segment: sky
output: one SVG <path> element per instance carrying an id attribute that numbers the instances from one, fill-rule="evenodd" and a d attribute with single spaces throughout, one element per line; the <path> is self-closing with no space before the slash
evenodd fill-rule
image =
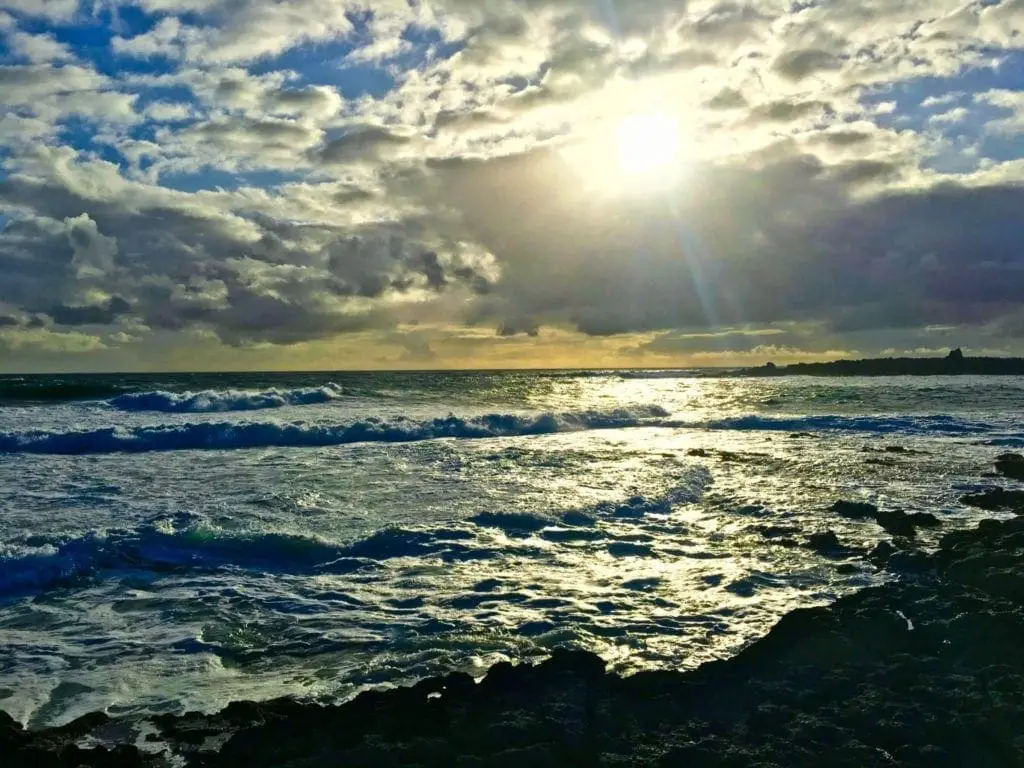
<path id="1" fill-rule="evenodd" d="M 472 368 L 738 365 L 898 354 L 938 354 L 960 345 L 971 354 L 1024 354 L 1024 0 L 750 0 L 130 0 L 0 0 L 0 371 Z"/>

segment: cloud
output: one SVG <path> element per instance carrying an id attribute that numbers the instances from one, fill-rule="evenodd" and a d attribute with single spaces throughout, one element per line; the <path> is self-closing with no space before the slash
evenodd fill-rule
<path id="1" fill-rule="evenodd" d="M 839 58 L 830 52 L 818 49 L 798 49 L 785 52 L 776 59 L 772 67 L 773 71 L 789 81 L 800 81 L 810 76 L 822 72 L 835 70 L 841 68 L 841 62 Z"/>
<path id="2" fill-rule="evenodd" d="M 341 136 L 326 143 L 315 151 L 314 156 L 318 162 L 331 165 L 378 159 L 389 149 L 400 147 L 408 143 L 409 137 L 398 134 L 386 128 L 378 126 L 357 126 Z"/>
<path id="3" fill-rule="evenodd" d="M 122 298 L 114 297 L 102 305 L 69 306 L 63 305 L 56 305 L 48 309 L 49 315 L 57 325 L 68 326 L 93 325 L 107 325 L 111 324 L 131 310 L 130 304 Z"/>
<path id="4" fill-rule="evenodd" d="M 18 31 L 14 31 L 6 35 L 10 51 L 16 57 L 25 59 L 32 63 L 39 63 L 68 61 L 74 58 L 70 48 L 66 44 L 58 42 L 52 35 L 44 34 L 30 34 Z"/>
<path id="5" fill-rule="evenodd" d="M 454 360 L 513 364 L 542 353 L 579 364 L 572 345 L 600 359 L 713 355 L 862 349 L 936 347 L 913 336 L 923 324 L 978 328 L 977 347 L 995 347 L 1012 337 L 1021 288 L 1020 211 L 1024 156 L 1012 140 L 1024 127 L 1018 61 L 1024 50 L 1024 1 L 965 3 L 960 0 L 869 0 L 859 4 L 648 0 L 610 4 L 573 0 L 381 2 L 369 7 L 323 0 L 137 0 L 127 21 L 70 0 L 0 0 L 0 29 L 7 54 L 0 66 L 0 262 L 0 326 L 6 350 L 33 362 L 72 347 L 115 366 L 118 346 L 176 361 L 192 343 L 212 361 L 295 360 L 336 347 L 379 364 L 443 366 Z M 678 124 L 679 158 L 648 178 L 625 173 L 619 163 L 619 120 L 648 112 Z M 76 22 L 102 28 L 111 45 L 101 50 L 65 33 Z"/>
<path id="6" fill-rule="evenodd" d="M 557 155 L 541 153 L 444 171 L 443 186 L 453 192 L 467 222 L 503 265 L 504 275 L 487 300 L 498 322 L 529 316 L 536 322 L 569 322 L 591 335 L 795 320 L 875 327 L 905 326 L 933 321 L 973 322 L 1005 312 L 1011 292 L 1024 288 L 1020 253 L 1014 239 L 1024 234 L 1024 223 L 1011 223 L 1010 210 L 1024 201 L 1020 187 L 975 188 L 952 184 L 926 190 L 892 190 L 865 200 L 852 194 L 857 184 L 887 178 L 901 171 L 897 164 L 863 160 L 832 166 L 784 145 L 760 158 L 694 168 L 674 213 L 651 204 L 615 205 L 617 210 L 565 192 L 560 183 Z M 502 212 L 516 210 L 514 221 Z"/>
<path id="7" fill-rule="evenodd" d="M 713 110 L 727 110 L 740 109 L 746 107 L 748 103 L 741 91 L 731 88 L 725 88 L 720 91 L 712 98 L 705 103 L 706 108 Z"/>
<path id="8" fill-rule="evenodd" d="M 816 100 L 779 100 L 760 104 L 750 111 L 750 119 L 755 122 L 787 122 L 809 117 L 820 118 L 832 111 L 832 105 L 827 102 Z"/>
<path id="9" fill-rule="evenodd" d="M 73 18 L 79 6 L 79 0 L 0 0 L 0 9 L 10 10 L 20 15 L 46 19 L 52 21 L 67 21 Z"/>

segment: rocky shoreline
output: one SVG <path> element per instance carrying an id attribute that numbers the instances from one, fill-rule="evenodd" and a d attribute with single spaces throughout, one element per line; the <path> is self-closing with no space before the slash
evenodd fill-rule
<path id="1" fill-rule="evenodd" d="M 729 660 L 708 664 L 692 672 L 645 672 L 624 679 L 605 672 L 603 661 L 590 653 L 561 651 L 539 666 L 496 665 L 479 684 L 462 673 L 426 680 L 410 688 L 366 693 L 341 706 L 322 706 L 285 699 L 261 703 L 239 702 L 214 715 L 157 716 L 146 722 L 118 721 L 96 713 L 59 728 L 29 732 L 0 712 L 0 764 L 6 766 L 165 766 L 283 768 L 322 766 L 780 766 L 1024 766 L 1024 516 L 1003 522 L 985 521 L 975 530 L 946 534 L 935 554 L 916 553 L 908 571 L 906 551 L 892 555 L 888 566 L 904 570 L 901 580 L 862 591 L 826 607 L 792 611 L 763 638 Z M 154 748 L 92 746 L 132 740 L 144 732 Z M 155 751 L 158 744 L 176 753 L 177 763 Z"/>
<path id="2" fill-rule="evenodd" d="M 1012 376 L 1024 376 L 1024 358 L 976 357 L 965 357 L 959 349 L 942 358 L 877 358 L 854 360 L 840 360 L 818 363 L 799 363 L 783 366 L 777 366 L 771 363 L 761 367 L 742 369 L 738 375 L 753 377 L 791 376 L 801 375 L 810 376 L 947 376 L 951 375 Z"/>

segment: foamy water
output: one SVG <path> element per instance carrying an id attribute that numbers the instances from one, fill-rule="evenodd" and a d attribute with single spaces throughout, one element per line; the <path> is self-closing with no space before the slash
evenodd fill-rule
<path id="1" fill-rule="evenodd" d="M 884 577 L 861 556 L 830 559 L 805 546 L 808 535 L 828 529 L 850 546 L 868 548 L 889 537 L 874 522 L 847 520 L 827 511 L 837 498 L 875 501 L 883 507 L 935 512 L 948 530 L 978 519 L 957 501 L 964 491 L 1004 482 L 985 476 L 1001 446 L 1024 445 L 1022 379 L 736 379 L 658 372 L 632 373 L 235 375 L 0 379 L 0 707 L 34 725 L 63 722 L 96 708 L 116 713 L 214 710 L 234 699 L 295 695 L 326 700 L 344 699 L 364 687 L 400 684 L 453 668 L 479 674 L 496 660 L 536 658 L 561 645 L 597 650 L 615 669 L 683 668 L 732 654 L 792 608 L 819 604 Z"/>

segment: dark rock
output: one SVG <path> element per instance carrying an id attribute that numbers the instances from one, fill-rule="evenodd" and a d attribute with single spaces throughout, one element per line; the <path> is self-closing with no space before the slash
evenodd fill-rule
<path id="1" fill-rule="evenodd" d="M 1019 480 L 1024 480 L 1024 456 L 1016 453 L 1004 453 L 997 457 L 995 461 L 995 466 L 998 473 L 1010 479 Z"/>
<path id="2" fill-rule="evenodd" d="M 935 564 L 933 557 L 927 553 L 917 550 L 897 551 L 890 557 L 886 565 L 887 570 L 904 574 L 920 575 L 934 570 Z"/>
<path id="3" fill-rule="evenodd" d="M 808 537 L 807 547 L 823 555 L 831 557 L 840 557 L 849 555 L 854 551 L 842 544 L 835 533 L 831 530 L 827 531 L 815 533 Z"/>
<path id="4" fill-rule="evenodd" d="M 616 557 L 643 556 L 652 556 L 651 546 L 647 545 L 628 542 L 614 542 L 609 544 L 607 548 L 609 553 Z"/>
<path id="5" fill-rule="evenodd" d="M 916 513 L 910 513 L 908 516 L 914 526 L 919 527 L 940 527 L 942 524 L 938 517 L 931 513 L 918 512 Z"/>
<path id="6" fill-rule="evenodd" d="M 945 375 L 1006 375 L 1019 376 L 1024 375 L 1024 358 L 966 357 L 957 349 L 948 356 L 937 358 L 882 358 L 858 360 L 841 360 L 823 363 L 798 363 L 771 369 L 763 367 L 743 369 L 738 375 L 754 377 L 802 375 L 825 376 L 902 376 L 911 375 L 922 376 Z M 734 370 L 729 375 L 737 375 Z"/>
<path id="7" fill-rule="evenodd" d="M 877 567 L 882 568 L 886 566 L 890 557 L 899 551 L 891 542 L 882 540 L 868 554 L 868 559 Z"/>
<path id="8" fill-rule="evenodd" d="M 917 530 L 912 521 L 906 514 L 898 510 L 890 512 L 880 512 L 876 519 L 879 525 L 887 532 L 896 537 L 912 538 L 916 537 Z"/>
<path id="9" fill-rule="evenodd" d="M 1009 510 L 1019 513 L 1024 513 L 1024 491 L 1012 491 L 1006 490 L 1001 487 L 995 487 L 979 493 L 962 496 L 959 500 L 965 505 L 991 511 Z"/>
<path id="10" fill-rule="evenodd" d="M 869 503 L 840 500 L 834 503 L 830 508 L 831 511 L 847 518 L 856 519 L 874 518 L 878 512 L 878 508 L 874 505 Z"/>
<path id="11" fill-rule="evenodd" d="M 799 528 L 795 526 L 760 525 L 753 528 L 765 538 L 771 539 L 788 536 L 791 536 L 800 532 Z"/>

